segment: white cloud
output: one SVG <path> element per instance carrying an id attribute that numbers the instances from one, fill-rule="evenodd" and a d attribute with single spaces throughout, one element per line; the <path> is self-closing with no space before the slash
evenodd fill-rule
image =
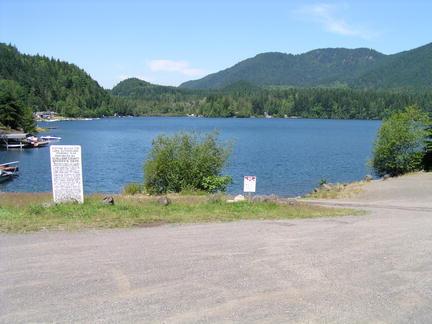
<path id="1" fill-rule="evenodd" d="M 329 32 L 345 36 L 354 36 L 369 39 L 375 37 L 377 33 L 360 26 L 355 26 L 349 23 L 338 15 L 338 11 L 341 9 L 347 9 L 346 5 L 337 7 L 339 6 L 323 3 L 318 3 L 316 4 L 304 6 L 294 11 L 294 13 L 302 17 L 320 24 Z"/>
<path id="2" fill-rule="evenodd" d="M 154 72 L 176 72 L 182 74 L 186 76 L 195 77 L 204 75 L 205 71 L 201 69 L 191 67 L 187 61 L 179 61 L 163 59 L 152 60 L 147 62 L 149 69 Z"/>

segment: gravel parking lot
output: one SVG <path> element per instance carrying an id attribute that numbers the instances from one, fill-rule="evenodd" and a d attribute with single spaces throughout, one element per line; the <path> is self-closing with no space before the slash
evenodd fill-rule
<path id="1" fill-rule="evenodd" d="M 286 221 L 251 221 L 128 229 L 76 232 L 42 232 L 30 234 L 0 234 L 0 322 L 170 322 L 179 323 L 202 322 L 385 322 L 432 322 L 432 211 L 428 210 L 432 197 L 427 193 L 417 200 L 411 198 L 410 185 L 406 185 L 406 204 L 419 209 L 406 209 L 394 205 L 395 201 L 386 202 L 384 194 L 375 201 L 367 200 L 368 215 Z M 429 175 L 422 175 L 415 181 L 407 181 L 413 186 L 419 186 L 418 181 L 426 181 L 424 188 L 432 190 L 429 183 L 432 179 Z M 399 206 L 404 198 L 401 192 Z M 355 202 L 361 206 L 361 199 Z"/>

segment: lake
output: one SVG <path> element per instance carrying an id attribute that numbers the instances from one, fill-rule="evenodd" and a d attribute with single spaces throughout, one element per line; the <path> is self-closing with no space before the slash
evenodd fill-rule
<path id="1" fill-rule="evenodd" d="M 110 118 L 87 121 L 63 121 L 39 124 L 43 127 L 58 127 L 47 134 L 63 137 L 59 144 L 73 144 L 82 145 L 83 159 L 84 187 L 85 193 L 99 192 L 114 193 L 120 192 L 125 184 L 131 182 L 143 182 L 143 163 L 151 147 L 152 139 L 159 134 L 170 134 L 180 131 L 191 131 L 204 132 L 219 130 L 221 140 L 233 141 L 233 151 L 224 173 L 233 177 L 234 182 L 229 189 L 229 193 L 241 193 L 244 175 L 257 175 L 257 194 L 276 194 L 284 196 L 297 196 L 311 191 L 323 179 L 332 182 L 349 182 L 362 179 L 365 175 L 371 173 L 367 166 L 380 121 L 348 120 L 278 119 L 236 119 L 169 117 L 132 117 L 130 118 Z M 30 192 L 51 191 L 49 147 L 44 148 L 8 151 L 0 151 L 0 163 L 20 160 L 20 176 L 12 181 L 0 185 L 0 191 L 17 191 Z"/>

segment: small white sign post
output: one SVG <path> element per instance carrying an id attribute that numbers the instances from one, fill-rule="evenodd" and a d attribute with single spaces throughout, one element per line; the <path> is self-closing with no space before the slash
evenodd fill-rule
<path id="1" fill-rule="evenodd" d="M 255 193 L 256 189 L 256 176 L 244 176 L 244 192 L 247 193 Z"/>
<path id="2" fill-rule="evenodd" d="M 68 202 L 77 202 L 84 203 L 83 182 L 82 169 L 81 146 L 77 145 L 50 145 L 51 170 L 52 180 L 53 198 L 55 203 Z"/>

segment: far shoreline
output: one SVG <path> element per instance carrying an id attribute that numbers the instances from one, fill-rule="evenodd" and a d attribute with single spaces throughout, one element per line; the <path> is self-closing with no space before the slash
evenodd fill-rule
<path id="1" fill-rule="evenodd" d="M 274 120 L 317 120 L 324 121 L 322 120 L 337 121 L 370 121 L 381 122 L 383 119 L 354 119 L 332 118 L 319 118 L 297 117 L 271 117 L 271 118 L 263 116 L 232 116 L 228 117 L 218 116 L 199 116 L 177 115 L 169 115 L 144 115 L 134 116 L 130 115 L 122 116 L 114 116 L 92 117 L 65 117 L 65 118 L 49 120 L 45 119 L 40 119 L 36 120 L 37 123 L 41 122 L 50 123 L 56 122 L 79 121 L 91 121 L 96 120 L 119 119 L 142 118 L 173 118 L 206 119 L 218 119 L 222 120 L 237 119 L 245 119 Z"/>

